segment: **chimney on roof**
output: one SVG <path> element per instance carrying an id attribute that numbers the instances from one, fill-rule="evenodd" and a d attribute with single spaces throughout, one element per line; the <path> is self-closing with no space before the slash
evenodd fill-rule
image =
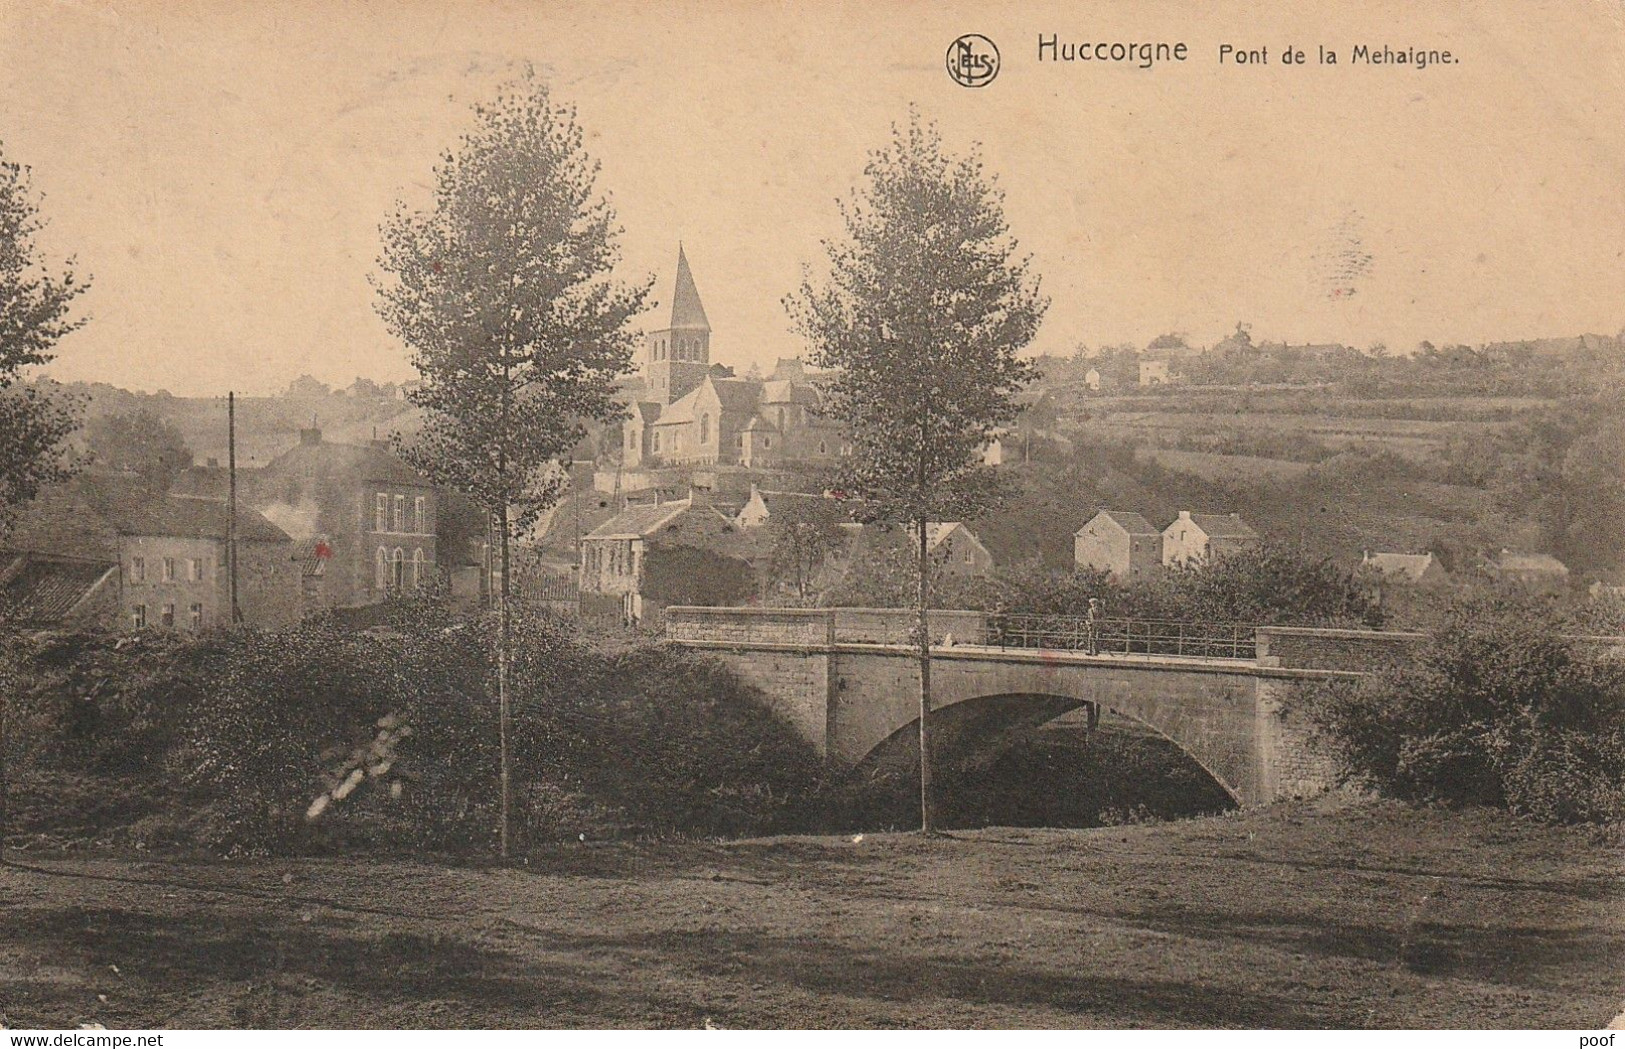
<path id="1" fill-rule="evenodd" d="M 1187 510 L 1181 510 L 1179 513 L 1179 520 L 1189 520 L 1191 516 L 1191 512 Z"/>
<path id="2" fill-rule="evenodd" d="M 322 431 L 318 428 L 314 426 L 306 428 L 300 428 L 300 445 L 317 445 L 322 443 Z"/>

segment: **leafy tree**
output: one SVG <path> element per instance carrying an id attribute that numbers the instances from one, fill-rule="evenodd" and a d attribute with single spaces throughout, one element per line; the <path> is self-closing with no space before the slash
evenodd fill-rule
<path id="1" fill-rule="evenodd" d="M 793 592 L 798 600 L 806 603 L 819 570 L 846 544 L 846 537 L 839 525 L 847 519 L 839 502 L 829 499 L 807 498 L 783 501 L 770 517 L 766 528 L 768 545 L 767 572 L 772 582 Z"/>
<path id="2" fill-rule="evenodd" d="M 1348 773 L 1398 797 L 1503 806 L 1521 814 L 1554 821 L 1616 821 L 1625 817 L 1625 674 L 1617 660 L 1556 635 L 1542 606 L 1529 600 L 1498 596 L 1457 602 L 1410 663 L 1393 666 L 1362 680 L 1358 685 L 1306 690 L 1291 705 L 1339 754 Z"/>
<path id="3" fill-rule="evenodd" d="M 143 408 L 130 412 L 119 412 L 94 418 L 86 425 L 86 440 L 95 463 L 112 469 L 133 471 L 155 489 L 166 490 L 175 476 L 193 464 L 193 454 L 182 434 L 159 415 Z"/>
<path id="4" fill-rule="evenodd" d="M 59 276 L 50 270 L 41 257 L 34 237 L 44 225 L 26 167 L 8 160 L 0 143 L 0 449 L 0 534 L 13 518 L 18 508 L 35 496 L 43 485 L 66 479 L 72 473 L 65 442 L 76 426 L 77 400 L 62 395 L 58 387 L 23 382 L 26 370 L 48 363 L 59 340 L 80 327 L 85 319 L 72 315 L 72 303 L 89 286 L 76 276 L 71 258 Z M 0 850 L 3 846 L 7 823 L 5 760 L 0 754 Z M 5 700 L 0 697 L 0 742 L 5 739 Z"/>
<path id="5" fill-rule="evenodd" d="M 587 432 L 583 420 L 617 418 L 616 379 L 630 367 L 635 337 L 628 321 L 641 310 L 652 281 L 629 287 L 610 276 L 619 256 L 615 213 L 596 188 L 599 166 L 587 155 L 573 109 L 554 100 L 544 83 L 528 78 L 506 89 L 494 103 L 475 106 L 473 127 L 435 169 L 432 207 L 418 212 L 401 203 L 383 225 L 376 306 L 388 329 L 410 347 L 423 382 L 410 399 L 426 411 L 422 430 L 402 452 L 414 465 L 442 484 L 469 495 L 489 516 L 500 545 L 502 610 L 497 675 L 501 710 L 502 852 L 508 854 L 510 814 L 508 671 L 510 537 L 527 530 L 559 496 L 568 478 L 568 453 Z"/>
<path id="6" fill-rule="evenodd" d="M 1158 617 L 1262 625 L 1380 627 L 1382 618 L 1368 587 L 1357 580 L 1352 572 L 1333 563 L 1329 558 L 1316 558 L 1288 544 L 1264 544 L 1205 562 L 1171 568 L 1150 586 Z"/>
<path id="7" fill-rule="evenodd" d="M 974 516 L 996 498 L 991 473 L 980 466 L 980 449 L 1018 414 L 1014 396 L 1035 376 L 1035 368 L 1016 354 L 1032 340 L 1047 306 L 1027 258 L 1019 256 L 1003 215 L 1002 198 L 975 151 L 959 158 L 945 154 L 938 129 L 912 111 L 905 126 L 894 126 L 890 143 L 871 153 L 859 190 L 840 206 L 846 233 L 840 241 L 825 241 L 830 273 L 817 285 L 810 276 L 785 300 L 796 329 L 810 344 L 812 365 L 835 370 L 824 411 L 849 427 L 853 449 L 841 471 L 844 490 L 866 500 L 877 518 L 909 525 L 916 542 L 920 709 L 922 830 L 932 830 L 929 733 L 930 673 L 928 614 L 931 593 L 926 524 Z"/>
<path id="8" fill-rule="evenodd" d="M 26 167 L 7 160 L 0 144 L 0 449 L 0 529 L 7 523 L 20 505 L 32 499 L 42 485 L 65 479 L 71 471 L 64 444 L 76 425 L 76 400 L 61 395 L 55 387 L 23 382 L 27 370 L 50 362 L 56 343 L 85 323 L 72 310 L 74 300 L 89 286 L 75 274 L 73 259 L 68 259 L 59 275 L 46 265 L 34 237 L 44 226 Z"/>

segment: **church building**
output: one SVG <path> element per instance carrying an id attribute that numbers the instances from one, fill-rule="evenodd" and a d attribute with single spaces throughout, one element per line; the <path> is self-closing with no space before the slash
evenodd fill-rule
<path id="1" fill-rule="evenodd" d="M 709 323 L 687 260 L 680 245 L 668 325 L 646 335 L 640 378 L 628 386 L 629 416 L 622 431 L 622 461 L 625 466 L 691 465 L 760 467 L 835 460 L 846 448 L 839 425 L 817 414 L 823 400 L 815 379 L 807 375 L 800 359 L 781 359 L 768 380 L 739 379 L 730 368 L 711 364 Z"/>

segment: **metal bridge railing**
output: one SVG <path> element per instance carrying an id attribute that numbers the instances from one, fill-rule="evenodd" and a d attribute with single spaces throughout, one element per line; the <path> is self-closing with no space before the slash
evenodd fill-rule
<path id="1" fill-rule="evenodd" d="M 1122 618 L 1089 619 L 1077 617 L 1019 614 L 990 614 L 987 618 L 987 645 L 1007 649 L 1044 649 L 1128 655 L 1169 655 L 1207 658 L 1256 659 L 1255 628 L 1245 624 L 1192 622 Z"/>

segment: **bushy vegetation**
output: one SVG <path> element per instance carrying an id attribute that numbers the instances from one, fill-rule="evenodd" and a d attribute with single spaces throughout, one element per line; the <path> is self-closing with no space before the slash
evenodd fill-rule
<path id="1" fill-rule="evenodd" d="M 1271 625 L 1378 627 L 1383 617 L 1370 589 L 1350 570 L 1289 545 L 1267 544 L 1205 563 L 1167 569 L 1146 580 L 1121 585 L 1100 571 L 1053 571 L 1033 562 L 998 571 L 992 578 L 957 577 L 943 573 L 936 585 L 936 607 L 993 610 L 1015 614 L 1082 616 L 1091 597 L 1101 600 L 1107 617 Z M 886 606 L 901 603 L 908 594 L 911 560 L 901 553 L 891 558 L 874 557 L 855 567 L 829 597 L 833 605 Z"/>
<path id="2" fill-rule="evenodd" d="M 1413 661 L 1374 673 L 1355 685 L 1326 685 L 1302 690 L 1291 706 L 1340 757 L 1348 776 L 1399 798 L 1492 805 L 1548 822 L 1613 822 L 1625 819 L 1625 664 L 1618 654 L 1592 643 L 1564 640 L 1538 603 L 1503 598 L 1468 600 L 1455 605 Z"/>
<path id="3" fill-rule="evenodd" d="M 123 638 L 86 634 L 10 641 L 4 654 L 9 698 L 4 736 L 15 833 L 156 847 L 183 846 L 219 851 L 287 852 L 359 846 L 484 853 L 494 846 L 496 828 L 497 716 L 488 623 L 462 622 L 384 626 L 358 633 L 322 621 L 275 634 L 242 630 L 191 639 L 155 633 Z M 813 751 L 733 678 L 711 665 L 659 648 L 607 654 L 592 650 L 545 619 L 523 618 L 517 630 L 514 768 L 519 815 L 529 840 L 663 833 L 736 834 L 775 830 L 818 785 L 822 767 Z"/>

